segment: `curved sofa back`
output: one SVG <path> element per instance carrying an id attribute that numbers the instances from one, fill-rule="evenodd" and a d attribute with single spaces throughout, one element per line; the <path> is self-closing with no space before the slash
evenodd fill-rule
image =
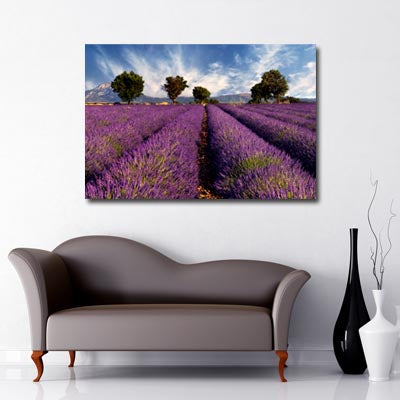
<path id="1" fill-rule="evenodd" d="M 63 243 L 53 251 L 63 259 L 70 276 L 76 305 L 135 303 L 157 303 L 228 304 L 271 306 L 279 282 L 294 269 L 280 264 L 259 261 L 237 260 L 213 261 L 195 264 L 180 264 L 144 245 L 128 239 L 108 236 L 88 236 L 73 239 Z"/>

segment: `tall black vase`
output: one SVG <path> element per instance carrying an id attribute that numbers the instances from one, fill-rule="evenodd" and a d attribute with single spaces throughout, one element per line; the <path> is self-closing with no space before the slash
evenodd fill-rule
<path id="1" fill-rule="evenodd" d="M 350 231 L 350 241 L 351 245 L 350 264 L 347 284 L 345 294 L 340 312 L 334 328 L 333 339 L 334 352 L 337 360 L 344 373 L 349 374 L 363 374 L 367 367 L 358 329 L 370 321 L 369 315 L 364 300 L 360 280 L 358 268 L 357 245 L 358 229 L 352 228 Z"/>

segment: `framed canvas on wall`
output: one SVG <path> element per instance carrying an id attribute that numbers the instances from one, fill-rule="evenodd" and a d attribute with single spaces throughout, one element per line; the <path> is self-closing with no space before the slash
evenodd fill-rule
<path id="1" fill-rule="evenodd" d="M 316 200 L 317 156 L 316 46 L 312 44 L 290 45 L 214 45 L 112 45 L 86 44 L 85 105 L 85 195 L 87 199 L 227 199 Z"/>

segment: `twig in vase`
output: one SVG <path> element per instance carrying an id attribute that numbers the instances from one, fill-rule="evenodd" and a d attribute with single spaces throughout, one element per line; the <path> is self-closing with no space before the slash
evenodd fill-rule
<path id="1" fill-rule="evenodd" d="M 381 287 L 382 289 L 383 281 L 383 276 L 385 269 L 385 265 L 384 267 L 385 260 L 392 247 L 392 243 L 390 235 L 390 228 L 392 220 L 396 215 L 393 211 L 393 200 L 392 200 L 390 208 L 390 217 L 387 226 L 387 236 L 389 244 L 388 250 L 384 253 L 383 252 L 383 247 L 381 239 L 381 232 L 379 235 L 379 241 L 381 252 L 380 275 L 381 277 L 380 281 L 381 283 Z"/>
<path id="2" fill-rule="evenodd" d="M 370 215 L 371 209 L 375 199 L 377 193 L 378 185 L 378 180 L 372 181 L 371 178 L 371 183 L 374 188 L 374 192 L 371 201 L 369 205 L 367 214 L 368 222 L 369 226 L 374 238 L 375 246 L 375 251 L 372 247 L 370 248 L 371 252 L 370 258 L 372 262 L 373 266 L 373 275 L 376 281 L 378 290 L 382 290 L 383 284 L 383 280 L 385 269 L 385 261 L 387 256 L 392 248 L 392 243 L 390 235 L 390 230 L 392 219 L 397 216 L 393 211 L 393 199 L 390 207 L 390 215 L 388 223 L 386 232 L 389 246 L 386 252 L 384 252 L 382 241 L 382 233 L 383 227 L 379 233 L 379 240 L 372 225 Z M 379 277 L 377 272 L 378 248 L 380 251 Z"/>
<path id="3" fill-rule="evenodd" d="M 373 196 L 369 205 L 367 214 L 368 222 L 369 226 L 374 238 L 375 242 L 375 251 L 371 248 L 370 247 L 371 253 L 371 254 L 370 258 L 373 264 L 373 274 L 376 280 L 378 289 L 380 289 L 380 284 L 379 279 L 376 272 L 376 268 L 378 249 L 378 239 L 371 222 L 370 213 L 372 206 L 376 196 L 378 185 L 378 180 L 375 180 L 373 183 L 371 178 L 371 183 L 374 187 L 374 191 Z"/>

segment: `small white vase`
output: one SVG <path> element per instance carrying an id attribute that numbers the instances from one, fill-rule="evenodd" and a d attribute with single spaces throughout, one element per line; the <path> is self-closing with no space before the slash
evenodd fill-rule
<path id="1" fill-rule="evenodd" d="M 382 309 L 384 294 L 384 290 L 373 290 L 373 294 L 376 306 L 376 313 L 373 319 L 365 325 L 361 327 L 359 331 L 368 369 L 370 381 L 385 381 L 389 379 L 390 370 L 398 337 L 398 332 L 395 326 L 386 319 L 383 314 Z"/>
<path id="2" fill-rule="evenodd" d="M 395 305 L 397 317 L 397 322 L 396 326 L 398 333 L 398 337 L 397 344 L 394 355 L 392 366 L 392 373 L 396 374 L 400 374 L 400 305 L 397 305 L 396 307 Z"/>

